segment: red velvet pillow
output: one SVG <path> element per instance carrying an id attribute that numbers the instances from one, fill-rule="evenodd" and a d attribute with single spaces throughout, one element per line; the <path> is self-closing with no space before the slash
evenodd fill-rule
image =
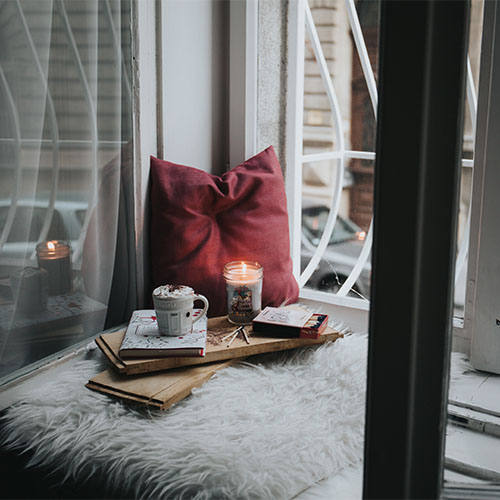
<path id="1" fill-rule="evenodd" d="M 252 260 L 261 263 L 264 269 L 262 305 L 278 306 L 286 300 L 291 304 L 298 299 L 298 286 L 292 273 L 292 264 L 290 256 L 288 218 L 284 184 L 281 168 L 272 146 L 219 177 L 195 168 L 175 164 L 151 157 L 152 206 L 151 221 L 152 274 L 154 287 L 164 284 L 187 284 L 210 300 L 209 317 L 227 315 L 225 283 L 222 276 L 224 264 L 234 260 Z"/>

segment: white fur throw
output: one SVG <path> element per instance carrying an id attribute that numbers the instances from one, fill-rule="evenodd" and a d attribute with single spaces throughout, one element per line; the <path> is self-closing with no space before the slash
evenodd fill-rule
<path id="1" fill-rule="evenodd" d="M 122 485 L 137 496 L 146 498 L 281 499 L 291 498 L 317 481 L 361 460 L 363 444 L 367 342 L 365 335 L 350 335 L 333 343 L 262 358 L 259 364 L 242 363 L 219 372 L 192 395 L 165 412 L 141 411 L 84 388 L 84 384 L 103 367 L 93 359 L 75 363 L 62 375 L 9 410 L 7 415 L 8 441 L 13 448 L 30 449 L 34 452 L 33 463 L 47 465 L 81 481 L 91 476 L 96 468 L 103 470 L 109 485 Z"/>

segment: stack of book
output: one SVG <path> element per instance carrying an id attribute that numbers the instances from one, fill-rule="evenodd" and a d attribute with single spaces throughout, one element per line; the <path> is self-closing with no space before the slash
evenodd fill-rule
<path id="1" fill-rule="evenodd" d="M 266 308 L 254 321 L 253 325 L 240 329 L 228 322 L 227 316 L 207 319 L 206 315 L 193 324 L 193 332 L 181 337 L 167 337 L 159 334 L 154 310 L 139 310 L 134 312 L 126 328 L 110 333 L 104 333 L 95 340 L 111 365 L 108 369 L 89 380 L 86 386 L 91 389 L 132 402 L 164 409 L 189 395 L 193 387 L 200 386 L 217 371 L 252 355 L 298 348 L 334 341 L 342 335 L 327 326 L 327 315 L 316 315 L 296 306 L 284 308 Z M 195 310 L 194 314 L 200 314 L 202 310 Z"/>

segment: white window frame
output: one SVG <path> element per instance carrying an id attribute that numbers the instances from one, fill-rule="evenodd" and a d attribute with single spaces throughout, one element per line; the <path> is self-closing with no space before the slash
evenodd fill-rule
<path id="1" fill-rule="evenodd" d="M 302 179 L 302 150 L 303 118 L 304 84 L 304 43 L 306 31 L 306 0 L 292 0 L 290 4 L 288 31 L 289 35 L 288 44 L 287 138 L 286 171 L 286 185 L 288 210 L 290 222 L 290 241 L 294 275 L 300 284 L 301 241 Z M 327 313 L 339 323 L 348 325 L 352 330 L 364 332 L 368 331 L 368 318 L 369 304 L 366 300 L 308 289 L 300 285 L 300 300 L 323 312 Z M 336 213 L 327 228 L 329 235 L 324 238 L 323 247 L 326 247 L 336 217 Z M 330 102 L 335 106 L 332 102 L 332 89 L 330 89 Z M 323 79 L 328 78 L 323 68 Z"/>
<path id="2" fill-rule="evenodd" d="M 258 0 L 244 0 L 246 1 L 230 2 L 229 7 L 230 26 L 229 63 L 229 161 L 230 167 L 237 166 L 257 153 L 257 126 L 258 50 Z"/>
<path id="3" fill-rule="evenodd" d="M 305 278 L 300 273 L 301 255 L 302 165 L 307 162 L 333 158 L 347 159 L 351 158 L 374 159 L 376 153 L 344 150 L 341 125 L 342 121 L 338 116 L 340 151 L 305 156 L 302 151 L 303 135 L 304 68 L 304 43 L 307 28 L 317 58 L 330 102 L 334 118 L 338 108 L 334 89 L 321 49 L 317 49 L 319 43 L 307 0 L 291 0 L 289 18 L 289 49 L 287 119 L 287 161 L 286 184 L 290 225 L 291 250 L 294 274 L 300 286 L 300 299 L 328 309 L 334 314 L 344 316 L 348 310 L 348 317 L 365 332 L 368 328 L 369 301 L 358 298 L 345 296 L 357 279 L 371 251 L 372 233 L 372 223 L 368 232 L 359 258 L 346 282 L 336 294 L 302 287 L 312 273 L 310 269 Z M 377 89 L 353 0 L 345 0 L 354 39 L 367 85 L 376 118 L 377 108 Z M 319 262 L 333 229 L 337 215 L 340 193 L 337 193 L 330 211 L 330 215 L 316 253 L 306 271 Z M 460 245 L 456 263 L 456 285 L 465 272 L 468 253 L 470 227 L 471 207 L 467 219 Z M 464 320 L 454 317 L 454 349 L 468 353 L 470 350 L 470 336 L 464 329 Z M 470 64 L 468 62 L 467 95 L 467 102 L 472 123 L 474 137 L 477 109 L 477 99 Z M 473 168 L 473 160 L 462 159 L 462 167 Z"/>
<path id="4" fill-rule="evenodd" d="M 161 101 L 161 74 L 159 66 L 161 59 L 161 32 L 159 28 L 161 20 L 161 5 L 159 1 L 144 2 L 140 0 L 131 0 L 132 48 L 132 83 L 134 159 L 134 224 L 136 253 L 135 257 L 136 275 L 137 307 L 142 308 L 146 303 L 145 290 L 149 290 L 150 275 L 148 260 L 149 250 L 148 219 L 150 156 L 162 150 L 162 122 L 160 109 Z"/>

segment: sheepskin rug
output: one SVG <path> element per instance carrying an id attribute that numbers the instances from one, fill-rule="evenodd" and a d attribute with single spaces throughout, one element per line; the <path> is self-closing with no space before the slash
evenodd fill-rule
<path id="1" fill-rule="evenodd" d="M 30 465 L 44 465 L 78 481 L 89 479 L 98 471 L 107 481 L 106 487 L 114 493 L 133 492 L 136 498 L 255 499 L 290 499 L 318 481 L 354 465 L 360 465 L 363 453 L 367 335 L 349 334 L 343 338 L 323 346 L 254 357 L 251 364 L 243 362 L 220 371 L 193 394 L 165 412 L 132 407 L 85 388 L 83 384 L 106 367 L 103 357 L 95 347 L 90 347 L 85 360 L 67 364 L 54 380 L 33 392 L 25 394 L 21 402 L 10 408 L 4 418 L 3 446 L 16 450 L 33 452 Z M 462 354 L 452 353 L 451 381 L 473 368 Z"/>
<path id="2" fill-rule="evenodd" d="M 4 421 L 7 431 L 4 443 L 14 449 L 30 449 L 33 454 L 32 464 L 46 465 L 80 481 L 87 479 L 98 469 L 104 472 L 109 487 L 116 491 L 116 484 L 142 498 L 283 499 L 291 498 L 315 482 L 361 461 L 363 448 L 367 335 L 348 335 L 342 339 L 322 346 L 260 357 L 257 363 L 242 363 L 222 370 L 189 397 L 164 412 L 137 409 L 85 388 L 84 384 L 103 368 L 101 356 L 94 352 L 92 358 L 73 363 L 51 383 L 24 397 L 20 403 L 9 409 Z"/>

